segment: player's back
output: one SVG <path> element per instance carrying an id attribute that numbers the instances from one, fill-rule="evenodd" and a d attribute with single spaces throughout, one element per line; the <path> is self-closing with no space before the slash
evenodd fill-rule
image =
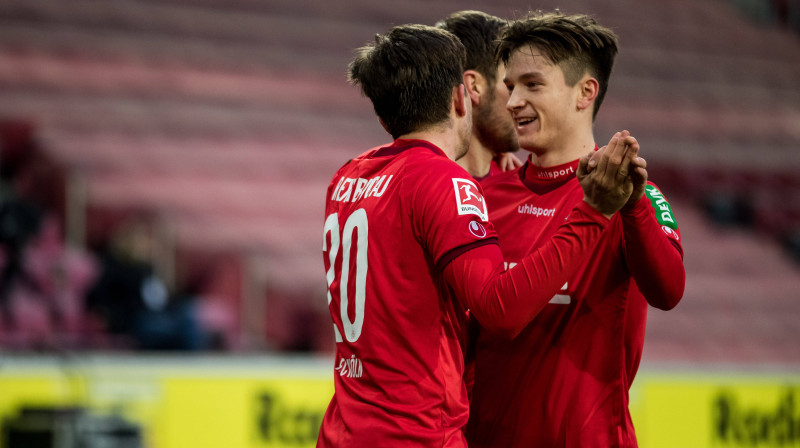
<path id="1" fill-rule="evenodd" d="M 398 140 L 393 145 L 366 153 L 350 162 L 337 172 L 328 191 L 323 249 L 329 289 L 328 300 L 336 334 L 335 393 L 324 419 L 318 446 L 465 446 L 460 428 L 466 423 L 468 410 L 465 390 L 461 379 L 463 371 L 464 310 L 440 283 L 436 261 L 453 249 L 478 239 L 468 231 L 471 218 L 445 209 L 455 209 L 453 177 L 470 177 L 435 146 L 420 141 Z M 462 232 L 448 231 L 447 226 L 460 221 L 464 223 Z"/>

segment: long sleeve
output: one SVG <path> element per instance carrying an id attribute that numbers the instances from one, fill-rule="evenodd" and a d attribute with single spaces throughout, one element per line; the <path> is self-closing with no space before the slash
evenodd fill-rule
<path id="1" fill-rule="evenodd" d="M 516 335 L 532 320 L 589 255 L 601 237 L 609 221 L 582 200 L 573 210 L 568 220 L 558 229 L 549 242 L 522 259 L 514 268 L 506 271 L 500 247 L 494 244 L 477 247 L 459 255 L 444 267 L 443 273 L 445 279 L 465 306 L 484 328 L 498 330 Z"/>
<path id="2" fill-rule="evenodd" d="M 650 305 L 663 310 L 669 310 L 675 307 L 683 296 L 685 285 L 685 273 L 682 248 L 679 242 L 679 234 L 677 228 L 662 228 L 656 217 L 656 213 L 663 213 L 662 209 L 655 211 L 648 196 L 656 192 L 656 201 L 664 201 L 662 196 L 655 186 L 649 185 L 647 194 L 631 208 L 621 212 L 623 226 L 625 250 L 627 265 L 640 290 Z"/>

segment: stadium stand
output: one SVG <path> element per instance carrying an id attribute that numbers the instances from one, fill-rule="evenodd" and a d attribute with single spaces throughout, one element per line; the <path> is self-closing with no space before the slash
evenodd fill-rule
<path id="1" fill-rule="evenodd" d="M 329 351 L 333 339 L 327 322 L 319 239 L 325 187 L 339 165 L 362 150 L 388 141 L 366 101 L 345 82 L 345 69 L 354 49 L 392 24 L 415 22 L 431 24 L 454 10 L 472 8 L 511 18 L 524 14 L 529 3 L 512 0 L 495 2 L 353 1 L 346 2 L 234 0 L 223 4 L 209 0 L 98 1 L 8 0 L 0 3 L 0 113 L 6 138 L 1 163 L 5 163 L 17 123 L 27 123 L 42 155 L 61 174 L 46 203 L 59 219 L 72 246 L 94 251 L 130 216 L 148 216 L 154 223 L 162 253 L 156 262 L 171 288 L 188 287 L 202 297 L 201 322 L 218 331 L 222 346 L 239 350 L 268 349 Z M 749 21 L 737 8 L 723 1 L 622 1 L 605 4 L 579 0 L 538 2 L 538 8 L 593 13 L 619 33 L 622 47 L 612 84 L 595 129 L 599 140 L 624 127 L 640 139 L 652 176 L 673 200 L 686 247 L 687 291 L 681 306 L 668 313 L 651 311 L 645 359 L 654 362 L 799 362 L 800 355 L 790 342 L 800 339 L 799 269 L 776 243 L 800 227 L 800 158 L 796 157 L 800 141 L 800 42 L 789 31 Z M 96 333 L 98 324 L 89 322 L 79 331 Z"/>

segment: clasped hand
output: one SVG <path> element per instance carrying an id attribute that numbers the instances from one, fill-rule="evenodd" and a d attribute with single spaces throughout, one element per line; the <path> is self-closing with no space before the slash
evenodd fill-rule
<path id="1" fill-rule="evenodd" d="M 627 130 L 615 133 L 607 145 L 582 157 L 579 162 L 577 177 L 584 192 L 584 201 L 609 218 L 616 212 L 625 206 L 635 204 L 643 195 L 647 180 L 646 160 L 638 156 L 639 150 L 638 141 Z"/>

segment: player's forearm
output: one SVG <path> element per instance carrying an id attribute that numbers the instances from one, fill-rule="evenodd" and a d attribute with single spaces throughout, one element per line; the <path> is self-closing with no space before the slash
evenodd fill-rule
<path id="1" fill-rule="evenodd" d="M 583 202 L 572 213 L 569 220 L 563 224 L 549 242 L 524 258 L 512 269 L 504 270 L 502 254 L 496 245 L 481 246 L 459 256 L 444 268 L 445 278 L 481 325 L 485 328 L 516 335 L 535 317 L 589 255 L 608 224 L 608 220 Z"/>
<path id="2" fill-rule="evenodd" d="M 644 197 L 634 207 L 621 213 L 623 225 L 627 264 L 638 287 L 650 305 L 663 310 L 669 310 L 675 307 L 683 296 L 685 285 L 685 272 L 682 252 L 679 246 L 667 237 L 654 217 L 648 198 Z"/>

